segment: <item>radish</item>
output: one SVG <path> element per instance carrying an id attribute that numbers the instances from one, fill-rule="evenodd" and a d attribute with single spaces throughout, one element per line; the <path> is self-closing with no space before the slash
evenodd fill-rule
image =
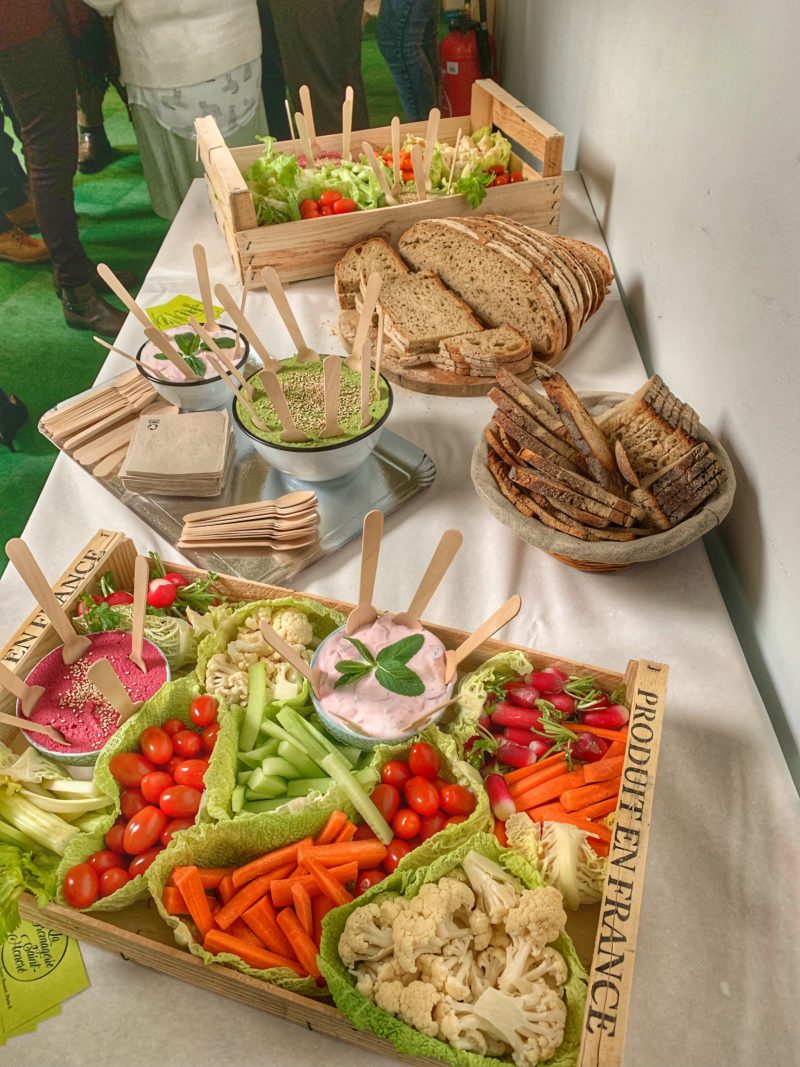
<path id="1" fill-rule="evenodd" d="M 504 727 L 513 727 L 525 730 L 538 730 L 541 725 L 542 712 L 515 706 L 509 702 L 503 701 L 496 706 L 492 718 L 494 724 L 498 724 Z"/>
<path id="2" fill-rule="evenodd" d="M 561 692 L 566 678 L 561 672 L 556 672 L 554 668 L 549 670 L 535 671 L 530 675 L 530 683 L 542 694 L 548 694 Z"/>
<path id="3" fill-rule="evenodd" d="M 484 731 L 489 731 L 494 733 L 498 733 L 502 732 L 502 724 L 494 722 L 492 718 L 488 715 L 484 714 L 479 717 L 478 724 Z"/>
<path id="4" fill-rule="evenodd" d="M 610 744 L 605 740 L 588 733 L 583 733 L 570 745 L 570 755 L 586 763 L 596 762 L 603 758 Z"/>
<path id="5" fill-rule="evenodd" d="M 526 683 L 522 678 L 511 682 L 506 683 L 504 687 L 505 691 L 506 699 L 517 706 L 533 708 L 540 696 L 539 691 L 534 687 Z"/>
<path id="6" fill-rule="evenodd" d="M 560 679 L 562 685 L 567 682 L 568 676 L 562 671 L 557 668 L 551 666 L 543 669 L 543 673 L 553 674 Z"/>
<path id="7" fill-rule="evenodd" d="M 575 715 L 576 705 L 575 698 L 564 692 L 550 694 L 549 699 L 557 711 L 567 717 Z"/>
<path id="8" fill-rule="evenodd" d="M 522 745 L 531 745 L 537 739 L 533 732 L 527 729 L 523 729 L 516 727 L 508 726 L 503 729 L 503 736 L 509 740 Z"/>
<path id="9" fill-rule="evenodd" d="M 629 710 L 622 705 L 615 704 L 596 710 L 591 710 L 580 713 L 581 721 L 588 726 L 607 729 L 620 729 L 627 724 L 629 717 Z"/>
<path id="10" fill-rule="evenodd" d="M 516 812 L 516 805 L 503 776 L 497 773 L 492 773 L 485 779 L 485 785 L 493 814 L 499 820 L 504 822 Z"/>
<path id="11" fill-rule="evenodd" d="M 499 762 L 515 768 L 527 767 L 536 762 L 536 754 L 530 746 L 523 746 L 500 737 L 496 754 Z"/>
<path id="12" fill-rule="evenodd" d="M 576 704 L 576 711 L 580 714 L 587 711 L 599 711 L 607 709 L 610 705 L 609 697 L 598 690 L 594 690 L 578 700 Z"/>

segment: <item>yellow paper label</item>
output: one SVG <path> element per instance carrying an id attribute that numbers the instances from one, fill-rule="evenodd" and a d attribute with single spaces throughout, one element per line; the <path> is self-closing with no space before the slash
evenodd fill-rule
<path id="1" fill-rule="evenodd" d="M 195 317 L 200 324 L 205 324 L 206 319 L 202 302 L 187 295 L 178 295 L 162 305 L 158 305 L 147 308 L 147 315 L 157 329 L 163 330 L 176 326 L 188 324 L 190 317 Z M 223 308 L 214 306 L 214 316 L 219 317 L 223 312 Z"/>

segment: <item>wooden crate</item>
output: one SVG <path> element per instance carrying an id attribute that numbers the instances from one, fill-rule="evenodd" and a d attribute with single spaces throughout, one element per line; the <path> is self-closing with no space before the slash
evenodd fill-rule
<path id="1" fill-rule="evenodd" d="M 628 745 L 621 793 L 609 858 L 609 873 L 601 903 L 570 914 L 567 929 L 589 974 L 587 1003 L 578 1067 L 617 1067 L 621 1064 L 632 984 L 657 762 L 664 711 L 668 668 L 662 663 L 630 659 L 624 675 L 612 670 L 584 664 L 559 656 L 523 648 L 537 666 L 554 665 L 570 673 L 593 673 L 604 688 L 615 688 L 624 677 L 631 708 Z M 399 1056 L 390 1044 L 367 1031 L 358 1031 L 329 1003 L 308 999 L 219 965 L 209 966 L 175 945 L 170 929 L 161 921 L 153 903 L 143 901 L 119 912 L 84 914 L 54 904 L 40 910 L 32 897 L 22 897 L 21 914 L 164 973 L 375 1053 L 430 1067 L 439 1061 Z M 96 592 L 101 574 L 110 569 L 120 585 L 132 582 L 136 547 L 125 535 L 100 531 L 53 588 L 68 610 L 83 592 Z M 59 642 L 56 635 L 34 615 L 26 621 L 0 654 L 0 660 L 15 665 L 22 674 Z M 291 591 L 221 575 L 217 587 L 228 597 L 242 601 L 287 595 Z M 493 639 L 482 644 L 464 663 L 464 671 L 473 670 L 488 657 L 514 646 Z M 463 631 L 425 622 L 451 648 L 466 636 Z M 308 596 L 347 613 L 353 605 L 308 594 L 291 594 Z M 193 579 L 201 572 L 190 566 L 168 563 L 168 567 Z"/>
<path id="2" fill-rule="evenodd" d="M 452 142 L 460 127 L 465 134 L 488 124 L 496 127 L 540 162 L 541 173 L 514 154 L 514 168 L 522 171 L 527 181 L 489 189 L 485 199 L 475 212 L 460 195 L 430 198 L 424 202 L 392 206 L 317 220 L 302 220 L 269 226 L 257 226 L 253 198 L 242 175 L 263 153 L 263 145 L 228 148 L 212 116 L 195 120 L 199 156 L 202 160 L 212 209 L 226 240 L 241 278 L 260 286 L 260 270 L 271 264 L 285 282 L 333 274 L 334 266 L 350 245 L 375 234 L 395 243 L 402 233 L 419 219 L 491 213 L 504 214 L 551 233 L 558 229 L 562 188 L 563 134 L 489 79 L 473 83 L 471 115 L 440 120 L 439 140 Z M 365 139 L 380 148 L 392 142 L 390 126 L 354 131 L 351 143 L 355 153 Z M 323 151 L 341 149 L 341 134 L 317 137 Z M 401 132 L 425 136 L 426 122 L 402 124 Z M 292 152 L 296 147 L 290 140 L 276 144 L 278 150 Z"/>

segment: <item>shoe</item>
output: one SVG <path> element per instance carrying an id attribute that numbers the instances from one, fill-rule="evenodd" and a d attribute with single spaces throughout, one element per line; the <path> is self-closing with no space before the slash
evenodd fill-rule
<path id="1" fill-rule="evenodd" d="M 19 265 L 25 265 L 45 262 L 50 259 L 50 253 L 43 241 L 39 239 L 30 237 L 17 227 L 13 227 L 8 230 L 0 233 L 0 259 L 8 260 Z"/>
<path id="2" fill-rule="evenodd" d="M 108 139 L 103 126 L 88 128 L 81 128 L 79 136 L 78 161 L 78 170 L 84 174 L 90 174 L 97 173 L 109 164 L 115 157 L 115 153 Z"/>
<path id="3" fill-rule="evenodd" d="M 72 328 L 89 330 L 109 336 L 116 336 L 121 329 L 127 316 L 127 312 L 121 311 L 107 303 L 96 293 L 91 282 L 73 289 L 61 288 L 58 292 L 62 303 L 64 316 L 67 325 Z"/>
<path id="4" fill-rule="evenodd" d="M 97 273 L 97 266 L 90 262 L 89 269 L 89 279 L 92 285 L 97 292 L 106 293 L 112 292 L 109 286 Z M 125 270 L 115 270 L 113 271 L 121 283 L 130 291 L 138 286 L 138 278 L 133 272 Z"/>
<path id="5" fill-rule="evenodd" d="M 34 212 L 33 203 L 29 200 L 18 207 L 5 212 L 6 218 L 16 227 L 25 231 L 34 230 L 38 229 L 38 222 Z"/>

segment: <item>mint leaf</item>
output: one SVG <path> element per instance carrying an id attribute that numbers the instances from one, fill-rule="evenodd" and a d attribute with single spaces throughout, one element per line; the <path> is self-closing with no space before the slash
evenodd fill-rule
<path id="1" fill-rule="evenodd" d="M 235 339 L 226 336 L 218 337 L 215 340 L 216 346 L 222 349 L 235 348 Z"/>
<path id="2" fill-rule="evenodd" d="M 358 651 L 367 663 L 374 665 L 375 663 L 375 659 L 373 655 L 363 642 L 352 637 L 347 637 L 347 639 Z"/>
<path id="3" fill-rule="evenodd" d="M 206 366 L 198 356 L 190 354 L 186 354 L 184 357 L 186 363 L 193 372 L 200 377 L 204 377 L 206 372 Z"/>
<path id="4" fill-rule="evenodd" d="M 424 635 L 419 633 L 407 636 L 381 650 L 377 657 L 377 663 L 386 670 L 391 670 L 394 666 L 399 667 L 404 666 L 421 648 L 424 642 Z"/>
<path id="5" fill-rule="evenodd" d="M 340 673 L 348 674 L 355 673 L 365 673 L 370 669 L 370 665 L 360 661 L 350 660 L 340 660 L 335 665 L 335 669 Z"/>
<path id="6" fill-rule="evenodd" d="M 379 664 L 375 671 L 375 678 L 381 686 L 391 692 L 405 696 L 420 696 L 426 691 L 422 678 L 409 668 L 403 665 L 389 670 Z"/>
<path id="7" fill-rule="evenodd" d="M 200 347 L 200 340 L 199 336 L 192 332 L 185 333 L 174 335 L 172 339 L 184 357 L 193 355 Z"/>
<path id="8" fill-rule="evenodd" d="M 358 664 L 358 669 L 348 669 L 341 671 L 342 677 L 338 679 L 334 685 L 334 689 L 357 682 L 360 678 L 370 673 L 372 669 L 369 665 L 363 664 Z M 337 664 L 335 669 L 339 670 L 339 664 Z"/>

